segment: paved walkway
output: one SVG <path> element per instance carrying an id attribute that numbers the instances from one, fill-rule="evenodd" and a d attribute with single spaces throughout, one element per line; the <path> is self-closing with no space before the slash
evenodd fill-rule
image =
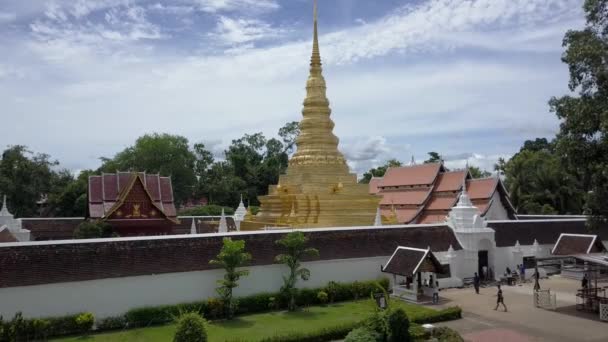
<path id="1" fill-rule="evenodd" d="M 597 315 L 582 313 L 574 309 L 575 299 L 574 294 L 580 283 L 576 281 L 554 276 L 550 279 L 541 281 L 542 289 L 550 288 L 552 292 L 557 294 L 558 310 L 550 311 L 533 307 L 532 290 L 532 284 L 528 283 L 520 286 L 503 286 L 503 292 L 508 311 L 503 313 L 502 307 L 497 311 L 493 311 L 496 304 L 496 287 L 482 288 L 479 295 L 475 294 L 473 288 L 463 289 L 448 289 L 439 294 L 448 301 L 441 306 L 459 305 L 463 310 L 463 319 L 456 321 L 439 324 L 450 327 L 460 332 L 467 341 L 517 342 L 530 341 L 608 341 L 608 322 L 600 322 Z"/>

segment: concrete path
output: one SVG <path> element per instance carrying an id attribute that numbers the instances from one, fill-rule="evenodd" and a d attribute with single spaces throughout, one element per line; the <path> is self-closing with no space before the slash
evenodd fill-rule
<path id="1" fill-rule="evenodd" d="M 459 305 L 463 310 L 463 319 L 457 321 L 442 323 L 437 325 L 450 327 L 460 332 L 467 341 L 519 342 L 524 341 L 608 341 L 608 322 L 600 322 L 597 314 L 587 314 L 574 310 L 575 298 L 574 294 L 579 282 L 558 277 L 541 282 L 542 288 L 551 288 L 553 293 L 557 293 L 558 310 L 550 311 L 533 307 L 532 292 L 532 284 L 528 283 L 521 286 L 503 286 L 503 292 L 508 311 L 503 313 L 502 307 L 497 311 L 493 310 L 496 304 L 496 288 L 482 288 L 478 296 L 473 289 L 450 289 L 441 291 L 440 295 L 447 300 L 441 306 Z"/>

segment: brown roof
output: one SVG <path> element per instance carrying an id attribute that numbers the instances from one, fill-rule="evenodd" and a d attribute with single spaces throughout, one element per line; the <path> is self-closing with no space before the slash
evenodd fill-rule
<path id="1" fill-rule="evenodd" d="M 102 173 L 102 175 L 92 176 L 89 177 L 89 216 L 92 218 L 100 218 L 107 217 L 111 211 L 115 209 L 119 202 L 124 199 L 124 195 L 128 188 L 133 186 L 134 182 L 138 177 L 155 206 L 164 214 L 168 217 L 175 218 L 176 212 L 173 196 L 171 181 L 169 177 L 161 177 L 157 174 L 148 174 L 141 172 L 137 173 L 127 172 L 118 172 L 115 174 Z"/>
<path id="2" fill-rule="evenodd" d="M 462 171 L 457 171 L 447 172 L 439 174 L 434 190 L 434 192 L 441 192 L 448 191 L 457 192 L 462 190 L 463 182 L 468 173 L 464 170 L 460 170 Z"/>
<path id="3" fill-rule="evenodd" d="M 421 214 L 417 220 L 417 223 L 422 224 L 440 223 L 445 222 L 450 211 L 446 210 L 424 210 Z"/>
<path id="4" fill-rule="evenodd" d="M 386 172 L 379 185 L 379 187 L 394 186 L 428 185 L 433 184 L 438 174 L 443 168 L 441 163 L 431 163 L 425 164 L 402 167 L 390 167 Z"/>
<path id="5" fill-rule="evenodd" d="M 383 272 L 405 276 L 412 276 L 418 272 L 423 264 L 427 267 L 422 271 L 429 272 L 442 273 L 442 266 L 430 250 L 398 246 L 395 251 L 387 263 L 382 269 Z"/>
<path id="6" fill-rule="evenodd" d="M 396 205 L 400 204 L 407 205 L 422 205 L 431 193 L 431 188 L 424 188 L 422 189 L 418 189 L 394 191 L 386 191 L 382 193 L 381 205 L 390 205 L 394 204 Z"/>
<path id="7" fill-rule="evenodd" d="M 471 199 L 486 199 L 491 198 L 495 191 L 498 183 L 497 178 L 485 178 L 481 179 L 475 179 L 467 180 L 467 193 Z"/>
<path id="8" fill-rule="evenodd" d="M 379 190 L 378 187 L 379 184 L 382 180 L 382 178 L 378 177 L 373 177 L 370 179 L 369 186 L 369 190 L 370 194 L 377 194 Z"/>
<path id="9" fill-rule="evenodd" d="M 587 234 L 586 220 L 582 219 L 573 220 L 569 219 L 567 220 L 537 220 L 489 221 L 487 226 L 495 230 L 496 247 L 501 247 L 514 246 L 517 240 L 522 245 L 532 245 L 535 239 L 541 244 L 555 244 L 562 233 L 579 234 Z M 602 240 L 608 240 L 608 224 L 597 230 Z"/>
<path id="10" fill-rule="evenodd" d="M 597 235 L 575 234 L 564 234 L 566 233 L 560 235 L 559 239 L 552 250 L 552 255 L 568 255 L 579 254 L 598 253 L 607 251 L 605 247 Z"/>
<path id="11" fill-rule="evenodd" d="M 419 208 L 395 208 L 395 212 L 397 217 L 397 221 L 401 224 L 407 224 L 413 221 L 416 217 L 419 212 Z M 381 209 L 381 214 L 386 217 L 392 217 L 392 209 Z"/>
<path id="12" fill-rule="evenodd" d="M 17 242 L 19 241 L 12 235 L 12 234 L 5 225 L 4 227 L 0 227 L 0 243 Z"/>
<path id="13" fill-rule="evenodd" d="M 209 260 L 216 257 L 222 246 L 222 239 L 226 236 L 245 241 L 247 251 L 253 255 L 249 266 L 274 264 L 274 257 L 284 251 L 274 242 L 287 234 L 283 230 L 274 232 L 246 232 L 222 234 L 129 238 L 37 242 L 0 245 L 0 288 L 131 276 L 206 270 L 216 268 L 209 264 Z M 310 239 L 308 245 L 319 250 L 321 260 L 378 257 L 388 257 L 400 244 L 419 248 L 430 246 L 432 251 L 446 251 L 450 245 L 456 250 L 462 249 L 452 230 L 446 224 L 435 226 L 410 226 L 375 228 L 329 229 L 306 230 L 305 235 Z"/>
<path id="14" fill-rule="evenodd" d="M 458 195 L 454 193 L 447 196 L 439 196 L 433 195 L 430 200 L 425 206 L 425 210 L 448 210 L 452 208 L 456 203 L 458 199 Z"/>

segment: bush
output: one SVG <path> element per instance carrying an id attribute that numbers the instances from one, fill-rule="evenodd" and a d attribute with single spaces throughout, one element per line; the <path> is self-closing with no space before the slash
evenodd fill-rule
<path id="1" fill-rule="evenodd" d="M 192 312 L 183 315 L 179 318 L 176 329 L 176 333 L 173 340 L 175 342 L 207 342 L 207 334 L 205 326 L 206 322 L 198 313 Z"/>
<path id="2" fill-rule="evenodd" d="M 85 333 L 89 332 L 92 328 L 94 324 L 94 316 L 92 313 L 86 312 L 88 313 L 82 313 L 77 316 L 75 321 L 78 329 L 80 333 Z"/>
<path id="3" fill-rule="evenodd" d="M 125 315 L 125 319 L 128 327 L 144 327 L 153 325 L 164 324 L 173 321 L 173 314 L 178 312 L 176 308 L 174 313 L 172 308 L 168 306 L 159 306 L 157 307 L 147 307 L 132 309 L 128 311 Z"/>
<path id="4" fill-rule="evenodd" d="M 31 326 L 33 330 L 34 339 L 39 340 L 46 340 L 49 334 L 50 326 L 51 325 L 50 321 L 49 321 L 45 319 L 34 319 L 32 322 Z"/>
<path id="5" fill-rule="evenodd" d="M 323 291 L 319 291 L 317 294 L 317 298 L 320 303 L 322 304 L 326 304 L 328 301 L 328 295 L 327 293 Z"/>
<path id="6" fill-rule="evenodd" d="M 237 311 L 237 314 L 255 313 L 278 309 L 279 307 L 278 302 L 276 299 L 276 294 L 270 293 L 261 293 L 257 294 L 238 298 L 239 304 Z M 272 300 L 272 307 L 270 304 Z"/>
<path id="7" fill-rule="evenodd" d="M 441 328 L 436 328 L 431 332 L 431 336 L 436 339 L 440 342 L 464 342 L 464 339 L 455 331 L 449 328 L 445 327 L 439 327 Z"/>
<path id="8" fill-rule="evenodd" d="M 406 313 L 402 308 L 398 308 L 390 311 L 386 316 L 387 325 L 386 325 L 388 329 L 387 333 L 388 337 L 388 342 L 405 342 L 410 341 L 409 327 L 410 323 Z"/>
<path id="9" fill-rule="evenodd" d="M 427 316 L 426 315 L 413 319 L 413 322 L 420 324 L 434 323 L 447 321 L 459 319 L 462 317 L 462 311 L 460 307 L 454 306 L 456 307 L 450 307 L 446 309 L 435 312 Z"/>
<path id="10" fill-rule="evenodd" d="M 344 342 L 382 342 L 381 335 L 374 331 L 364 327 L 360 327 L 353 330 L 348 334 L 344 340 Z"/>
<path id="11" fill-rule="evenodd" d="M 217 216 L 221 215 L 222 210 L 222 206 L 211 204 L 209 205 L 201 206 L 189 209 L 182 210 L 178 211 L 180 216 Z M 225 215 L 234 215 L 234 209 L 230 207 L 223 207 Z"/>
<path id="12" fill-rule="evenodd" d="M 207 301 L 207 305 L 206 316 L 210 319 L 218 319 L 224 317 L 225 312 L 226 314 L 224 303 L 220 299 L 214 298 L 212 298 Z"/>
<path id="13" fill-rule="evenodd" d="M 49 337 L 75 334 L 79 334 L 83 333 L 84 325 L 84 321 L 87 321 L 88 331 L 92 325 L 89 319 L 93 318 L 92 314 L 88 313 L 52 318 L 47 318 L 25 319 L 19 311 L 10 321 L 6 321 L 0 316 L 0 341 L 17 341 L 40 340 L 45 340 Z M 78 317 L 82 318 L 78 322 Z"/>
<path id="14" fill-rule="evenodd" d="M 114 317 L 108 317 L 103 319 L 98 322 L 97 326 L 97 330 L 102 331 L 114 330 L 118 330 L 123 329 L 127 327 L 127 322 L 124 316 L 116 316 Z"/>
<path id="15" fill-rule="evenodd" d="M 92 221 L 87 220 L 79 224 L 75 230 L 73 236 L 76 239 L 87 239 L 108 237 L 112 236 L 113 232 L 111 226 L 104 222 Z"/>

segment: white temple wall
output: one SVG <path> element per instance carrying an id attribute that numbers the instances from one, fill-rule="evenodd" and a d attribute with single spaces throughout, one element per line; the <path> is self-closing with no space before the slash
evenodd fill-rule
<path id="1" fill-rule="evenodd" d="M 492 197 L 492 203 L 485 216 L 483 217 L 487 220 L 509 220 L 508 213 L 506 209 L 503 205 L 498 191 L 495 191 Z"/>
<path id="2" fill-rule="evenodd" d="M 92 312 L 96 318 L 101 318 L 123 314 L 130 309 L 139 307 L 163 305 L 197 301 L 216 296 L 216 281 L 224 275 L 223 269 L 204 271 L 175 273 L 84 281 L 9 288 L 0 288 L 0 315 L 11 318 L 19 310 L 27 317 L 42 317 L 59 316 L 86 311 Z M 299 280 L 299 287 L 318 287 L 326 285 L 330 281 L 350 282 L 376 279 L 380 277 L 393 278 L 381 271 L 381 265 L 385 264 L 390 256 L 379 257 L 308 262 L 303 265 L 311 270 L 311 279 L 305 282 Z M 250 270 L 249 276 L 241 278 L 239 287 L 235 288 L 235 296 L 244 296 L 264 292 L 277 292 L 282 284 L 282 275 L 287 272 L 286 266 L 278 265 L 246 267 Z"/>

